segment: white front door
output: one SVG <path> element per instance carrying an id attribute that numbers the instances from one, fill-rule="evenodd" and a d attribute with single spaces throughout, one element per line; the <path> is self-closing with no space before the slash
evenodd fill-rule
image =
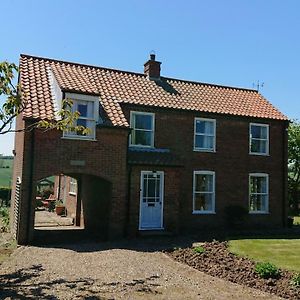
<path id="1" fill-rule="evenodd" d="M 164 172 L 160 171 L 141 171 L 140 200 L 140 220 L 139 225 L 140 229 L 161 229 L 163 226 L 163 199 L 164 177 Z"/>

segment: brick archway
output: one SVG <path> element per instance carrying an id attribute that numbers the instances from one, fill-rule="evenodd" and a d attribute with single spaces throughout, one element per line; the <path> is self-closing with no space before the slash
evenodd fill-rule
<path id="1" fill-rule="evenodd" d="M 40 179 L 53 175 L 62 174 L 77 176 L 84 182 L 83 186 L 91 188 L 83 188 L 91 191 L 89 197 L 91 200 L 93 193 L 97 195 L 97 190 L 100 185 L 91 182 L 98 181 L 110 185 L 110 197 L 107 230 L 107 235 L 110 239 L 124 236 L 127 210 L 126 209 L 127 179 L 127 153 L 128 131 L 123 129 L 105 128 L 97 128 L 96 141 L 72 140 L 62 138 L 62 133 L 58 131 L 50 131 L 46 133 L 39 130 L 35 130 L 26 134 L 24 152 L 16 152 L 16 165 L 21 165 L 20 172 L 17 168 L 14 172 L 14 177 L 20 175 L 22 179 L 22 184 L 20 200 L 20 213 L 18 217 L 18 229 L 16 235 L 19 244 L 26 244 L 31 243 L 34 239 L 34 206 L 36 182 Z M 89 193 L 87 190 L 85 194 Z M 88 202 L 86 199 L 86 206 Z"/>

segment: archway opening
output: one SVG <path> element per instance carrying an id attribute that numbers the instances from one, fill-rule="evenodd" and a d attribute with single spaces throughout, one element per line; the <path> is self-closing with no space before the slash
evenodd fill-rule
<path id="1" fill-rule="evenodd" d="M 80 240 L 84 238 L 95 238 L 103 240 L 107 239 L 109 221 L 111 198 L 111 183 L 97 176 L 82 174 L 58 174 L 38 180 L 36 184 L 34 212 L 34 240 L 54 241 L 67 240 L 70 236 L 79 238 Z"/>

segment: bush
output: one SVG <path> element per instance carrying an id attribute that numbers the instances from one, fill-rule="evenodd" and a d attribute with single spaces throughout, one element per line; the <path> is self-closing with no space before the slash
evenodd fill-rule
<path id="1" fill-rule="evenodd" d="M 300 273 L 296 273 L 292 278 L 291 283 L 293 286 L 300 288 Z"/>
<path id="2" fill-rule="evenodd" d="M 280 271 L 279 270 L 276 266 L 270 263 L 266 262 L 261 262 L 263 263 L 257 263 L 255 266 L 255 272 L 259 274 L 259 276 L 266 279 L 271 278 L 276 278 L 280 275 Z"/>
<path id="3" fill-rule="evenodd" d="M 200 254 L 205 252 L 205 250 L 202 246 L 198 246 L 194 248 L 193 251 Z"/>
<path id="4" fill-rule="evenodd" d="M 11 188 L 9 187 L 0 187 L 0 199 L 5 200 L 9 199 L 10 197 L 11 192 Z"/>
<path id="5" fill-rule="evenodd" d="M 44 189 L 40 192 L 41 197 L 44 199 L 48 199 L 50 196 L 50 195 L 54 193 L 54 189 L 50 187 L 48 187 Z"/>
<path id="6" fill-rule="evenodd" d="M 3 232 L 7 232 L 9 229 L 9 208 L 7 207 L 0 207 L 0 231 Z"/>

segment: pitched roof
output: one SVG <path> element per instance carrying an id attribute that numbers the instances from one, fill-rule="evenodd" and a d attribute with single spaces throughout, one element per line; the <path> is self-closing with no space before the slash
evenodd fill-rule
<path id="1" fill-rule="evenodd" d="M 120 103 L 127 103 L 157 107 L 195 111 L 270 119 L 287 120 L 285 116 L 255 90 L 209 84 L 162 77 L 161 80 L 150 80 L 143 74 L 61 61 L 25 55 L 20 56 L 20 81 L 23 93 L 23 98 L 28 104 L 24 113 L 24 117 L 33 118 L 50 119 L 54 118 L 55 107 L 50 82 L 50 73 L 54 74 L 59 86 L 62 90 L 95 95 L 99 95 L 100 101 L 113 126 L 129 126 L 121 108 Z"/>

